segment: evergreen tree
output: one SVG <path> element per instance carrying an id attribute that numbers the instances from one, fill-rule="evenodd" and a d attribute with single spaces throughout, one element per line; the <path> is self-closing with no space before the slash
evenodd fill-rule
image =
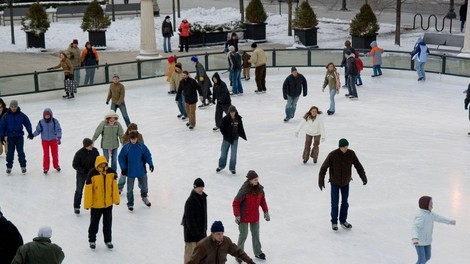
<path id="1" fill-rule="evenodd" d="M 21 19 L 21 23 L 23 27 L 22 30 L 30 32 L 33 32 L 34 34 L 39 36 L 41 33 L 45 33 L 48 29 L 50 27 L 50 23 L 48 19 L 48 17 L 44 9 L 40 4 L 36 3 L 35 3 L 30 6 L 26 16 Z"/>
<path id="2" fill-rule="evenodd" d="M 350 34 L 354 36 L 359 36 L 363 37 L 368 36 L 375 36 L 379 30 L 379 26 L 377 22 L 377 19 L 375 15 L 370 6 L 366 3 L 361 7 L 360 12 L 356 14 L 356 15 L 350 24 Z"/>
<path id="3" fill-rule="evenodd" d="M 107 28 L 111 24 L 111 20 L 110 19 L 104 12 L 99 3 L 95 0 L 96 1 L 91 2 L 87 8 L 85 12 L 81 26 L 82 30 L 85 31 L 100 31 Z"/>
<path id="4" fill-rule="evenodd" d="M 313 28 L 317 26 L 318 25 L 318 21 L 315 13 L 313 9 L 307 1 L 303 1 L 295 10 L 295 18 L 292 22 L 293 27 L 300 28 Z"/>
<path id="5" fill-rule="evenodd" d="M 267 15 L 264 8 L 262 2 L 261 4 L 261 0 L 251 0 L 246 9 L 246 17 L 247 21 L 254 23 L 263 23 L 267 20 Z"/>

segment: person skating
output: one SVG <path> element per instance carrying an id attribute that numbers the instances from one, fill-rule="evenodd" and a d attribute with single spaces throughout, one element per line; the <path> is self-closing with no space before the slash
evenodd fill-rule
<path id="1" fill-rule="evenodd" d="M 415 216 L 412 228 L 412 242 L 416 249 L 418 259 L 416 263 L 419 264 L 424 264 L 430 260 L 431 256 L 431 247 L 433 231 L 434 222 L 445 223 L 445 224 L 456 225 L 456 220 L 452 220 L 444 217 L 432 212 L 433 206 L 433 202 L 432 197 L 428 196 L 422 196 L 419 200 L 418 204 L 420 209 L 416 216 Z"/>
<path id="2" fill-rule="evenodd" d="M 168 94 L 175 94 L 177 86 L 176 87 L 171 85 L 170 80 L 172 75 L 175 71 L 175 67 L 176 65 L 175 60 L 175 56 L 171 56 L 167 58 L 168 64 L 168 69 L 165 73 L 166 79 L 166 81 L 170 83 Z"/>
<path id="3" fill-rule="evenodd" d="M 185 110 L 189 118 L 189 122 L 185 123 L 191 131 L 195 127 L 196 123 L 196 104 L 198 100 L 198 94 L 202 96 L 202 91 L 200 86 L 198 84 L 193 78 L 189 77 L 189 72 L 185 70 L 182 73 L 182 79 L 179 84 L 175 100 L 177 103 L 183 94 L 185 102 Z"/>
<path id="4" fill-rule="evenodd" d="M 10 221 L 5 218 L 0 207 L 0 263 L 11 263 L 19 247 L 23 245 L 23 239 L 20 233 L 15 225 Z"/>
<path id="5" fill-rule="evenodd" d="M 132 123 L 127 127 L 126 131 L 122 137 L 122 145 L 124 145 L 129 142 L 130 142 L 130 133 L 132 132 L 136 132 L 137 134 L 137 138 L 138 142 L 144 143 L 144 140 L 142 134 L 138 132 L 138 125 L 134 123 Z M 120 174 L 118 182 L 119 193 L 120 195 L 126 183 L 126 175 Z"/>
<path id="6" fill-rule="evenodd" d="M 28 138 L 31 139 L 33 138 L 32 127 L 29 119 L 27 115 L 22 112 L 17 100 L 13 100 L 10 102 L 10 106 L 7 112 L 0 121 L 0 140 L 4 145 L 8 144 L 8 148 L 6 160 L 6 173 L 10 174 L 12 170 L 15 150 L 18 152 L 18 159 L 21 169 L 22 173 L 27 173 L 26 163 L 27 163 L 25 154 L 24 149 L 24 134 L 23 127 L 25 128 L 28 134 Z"/>
<path id="7" fill-rule="evenodd" d="M 98 150 L 94 146 L 92 140 L 88 138 L 84 138 L 82 142 L 83 147 L 78 150 L 75 154 L 73 159 L 72 166 L 76 171 L 76 187 L 74 195 L 74 200 L 73 205 L 75 214 L 80 214 L 80 210 L 83 190 L 87 177 L 88 173 L 95 167 L 95 163 L 96 159 L 99 155 Z"/>
<path id="8" fill-rule="evenodd" d="M 355 53 L 356 64 L 358 72 L 357 76 L 356 77 L 356 86 L 362 86 L 363 84 L 362 78 L 361 77 L 361 73 L 363 69 L 363 62 L 360 58 L 360 54 L 357 50 Z"/>
<path id="9" fill-rule="evenodd" d="M 212 101 L 211 96 L 212 94 L 210 88 L 211 86 L 212 88 L 212 84 L 208 76 L 204 67 L 199 61 L 198 57 L 196 56 L 192 56 L 191 59 L 195 66 L 196 72 L 195 80 L 196 80 L 201 88 L 202 93 L 200 95 L 200 100 L 202 104 L 197 107 L 202 108 L 208 106 Z"/>
<path id="10" fill-rule="evenodd" d="M 352 225 L 347 222 L 349 203 L 348 205 L 349 189 L 349 184 L 352 179 L 351 174 L 351 167 L 354 166 L 362 181 L 365 186 L 367 183 L 367 178 L 363 167 L 356 155 L 355 152 L 349 149 L 349 142 L 343 138 L 339 140 L 339 148 L 329 153 L 327 157 L 320 168 L 318 184 L 321 191 L 325 188 L 325 176 L 328 169 L 329 171 L 329 180 L 331 187 L 331 219 L 332 229 L 337 232 L 338 228 L 338 211 L 339 195 L 341 192 L 341 207 L 339 211 L 339 220 L 342 227 L 346 229 L 351 229 Z"/>
<path id="11" fill-rule="evenodd" d="M 254 49 L 251 56 L 250 63 L 252 63 L 255 67 L 255 79 L 257 87 L 257 90 L 255 90 L 255 93 L 265 93 L 266 91 L 266 66 L 267 58 L 265 53 L 264 50 L 259 47 L 258 47 L 256 43 L 254 43 L 250 46 Z"/>
<path id="12" fill-rule="evenodd" d="M 372 41 L 370 45 L 371 46 L 371 50 L 368 53 L 368 55 L 372 56 L 373 74 L 371 77 L 375 77 L 383 75 L 382 74 L 381 68 L 382 60 L 382 53 L 385 51 L 380 47 L 378 46 L 376 41 Z"/>
<path id="13" fill-rule="evenodd" d="M 78 49 L 78 40 L 74 39 L 67 49 L 67 55 L 69 59 L 73 66 L 74 70 L 73 73 L 75 81 L 76 80 L 78 86 L 80 83 L 80 77 L 81 57 L 81 51 L 79 47 Z"/>
<path id="14" fill-rule="evenodd" d="M 8 108 L 6 105 L 6 104 L 2 98 L 0 98 L 0 120 L 2 119 L 4 115 L 8 112 Z M 0 140 L 0 155 L 4 153 L 7 155 L 7 142 L 4 142 Z M 6 137 L 5 140 L 6 141 L 7 141 Z"/>
<path id="15" fill-rule="evenodd" d="M 468 106 L 470 102 L 470 84 L 469 84 L 467 89 L 466 92 L 466 98 L 464 100 L 464 106 L 465 110 L 468 110 Z M 470 119 L 470 109 L 469 111 L 469 121 Z M 470 136 L 470 132 L 468 132 L 469 137 Z"/>
<path id="16" fill-rule="evenodd" d="M 250 80 L 250 75 L 251 67 L 252 65 L 250 61 L 251 57 L 247 52 L 241 49 L 240 48 L 239 52 L 242 57 L 243 76 L 240 78 L 248 81 Z"/>
<path id="17" fill-rule="evenodd" d="M 119 147 L 124 132 L 122 127 L 118 120 L 119 116 L 111 109 L 105 116 L 103 121 L 98 125 L 92 138 L 94 143 L 101 134 L 101 147 L 103 151 L 103 154 L 108 162 L 111 161 L 111 168 L 116 171 L 117 167 L 117 150 Z"/>
<path id="18" fill-rule="evenodd" d="M 251 231 L 253 251 L 256 258 L 262 259 L 266 259 L 266 255 L 262 252 L 259 234 L 259 207 L 261 207 L 264 213 L 264 217 L 266 221 L 270 221 L 270 216 L 268 210 L 268 206 L 266 202 L 264 188 L 259 182 L 258 175 L 254 170 L 250 170 L 247 174 L 246 179 L 233 201 L 232 206 L 236 224 L 238 224 L 239 232 L 240 232 L 237 245 L 242 249 L 244 249 L 244 244 L 248 235 L 248 227 Z"/>
<path id="19" fill-rule="evenodd" d="M 295 132 L 296 137 L 298 137 L 299 131 L 304 127 L 302 126 L 307 125 L 306 132 L 305 140 L 304 149 L 302 156 L 304 164 L 308 162 L 310 156 L 312 157 L 314 163 L 317 163 L 319 152 L 320 139 L 323 143 L 325 139 L 325 132 L 323 119 L 321 115 L 323 113 L 316 106 L 312 106 L 309 110 L 304 116 L 302 121 L 299 124 Z M 313 147 L 311 150 L 312 142 L 313 140 Z"/>
<path id="20" fill-rule="evenodd" d="M 308 92 L 307 81 L 305 77 L 297 71 L 296 67 L 291 67 L 291 73 L 284 81 L 282 90 L 283 92 L 283 97 L 287 102 L 285 108 L 285 113 L 286 115 L 283 121 L 286 122 L 294 117 L 298 100 L 302 93 L 305 98 Z"/>
<path id="21" fill-rule="evenodd" d="M 60 61 L 58 65 L 48 68 L 46 69 L 48 70 L 52 70 L 62 68 L 64 72 L 64 86 L 66 94 L 62 98 L 69 99 L 74 98 L 74 93 L 76 93 L 76 89 L 77 87 L 72 84 L 72 87 L 70 84 L 71 80 L 73 84 L 74 77 L 73 72 L 74 74 L 74 67 L 71 62 L 68 58 L 65 52 L 61 51 L 59 54 Z"/>
<path id="22" fill-rule="evenodd" d="M 166 16 L 162 24 L 162 28 L 161 26 L 162 31 L 163 41 L 164 51 L 165 53 L 172 52 L 171 43 L 171 38 L 174 34 L 173 33 L 173 27 L 172 25 L 170 16 Z"/>
<path id="23" fill-rule="evenodd" d="M 183 216 L 182 220 L 182 224 L 184 229 L 184 239 L 185 243 L 184 258 L 184 264 L 188 263 L 195 248 L 197 243 L 198 242 L 207 236 L 207 195 L 204 191 L 205 186 L 204 181 L 200 178 L 195 179 L 193 184 L 193 188 L 190 194 L 185 203 Z"/>
<path id="24" fill-rule="evenodd" d="M 325 92 L 325 89 L 328 85 L 329 91 L 330 105 L 328 111 L 327 109 L 327 114 L 332 116 L 335 112 L 335 95 L 339 93 L 341 85 L 340 79 L 340 75 L 335 66 L 332 62 L 331 62 L 326 65 L 327 70 L 324 81 L 322 89 L 322 92 Z"/>
<path id="25" fill-rule="evenodd" d="M 46 174 L 48 173 L 50 166 L 50 153 L 52 156 L 52 162 L 54 169 L 60 172 L 61 170 L 59 163 L 58 147 L 61 143 L 62 134 L 62 130 L 59 121 L 53 117 L 53 113 L 50 108 L 46 108 L 43 112 L 43 118 L 37 123 L 36 129 L 33 133 L 33 137 L 41 135 L 41 140 L 43 151 L 43 173 Z"/>
<path id="26" fill-rule="evenodd" d="M 236 51 L 234 46 L 230 46 L 229 49 L 228 58 L 230 75 L 230 79 L 232 86 L 232 91 L 234 95 L 242 95 L 243 93 L 243 88 L 240 77 L 241 77 L 242 64 L 242 60 L 241 55 L 237 52 Z"/>
<path id="27" fill-rule="evenodd" d="M 413 51 L 411 55 L 412 55 L 412 59 L 415 60 L 415 67 L 418 77 L 418 81 L 424 81 L 426 80 L 425 71 L 425 65 L 427 61 L 428 54 L 430 54 L 430 52 L 427 46 L 421 37 L 418 37 L 417 42 Z"/>
<path id="28" fill-rule="evenodd" d="M 103 217 L 103 227 L 104 241 L 108 249 L 112 249 L 114 246 L 112 243 L 112 214 L 113 204 L 119 205 L 120 201 L 120 198 L 117 185 L 117 174 L 115 170 L 108 167 L 108 162 L 104 156 L 97 156 L 95 163 L 95 167 L 89 171 L 85 185 L 84 198 L 84 207 L 86 210 L 91 209 L 90 216 L 90 225 L 88 231 L 88 238 L 90 249 L 96 249 L 96 235 L 98 231 L 100 219 Z"/>
<path id="29" fill-rule="evenodd" d="M 150 151 L 144 143 L 138 141 L 138 133 L 134 131 L 129 133 L 129 142 L 123 145 L 118 157 L 121 170 L 123 170 L 121 174 L 126 176 L 127 180 L 127 206 L 130 211 L 134 211 L 134 195 L 133 193 L 135 180 L 137 179 L 139 187 L 141 191 L 141 196 L 142 200 L 146 206 L 150 207 L 151 205 L 148 199 L 148 179 L 146 165 L 148 163 L 150 172 L 154 172 L 154 167 Z"/>
<path id="30" fill-rule="evenodd" d="M 81 54 L 82 66 L 86 66 L 85 73 L 85 79 L 84 84 L 87 85 L 92 85 L 94 84 L 94 80 L 95 72 L 98 67 L 99 63 L 99 56 L 95 48 L 93 48 L 92 44 L 89 40 L 85 45 L 85 49 L 83 49 Z"/>
<path id="31" fill-rule="evenodd" d="M 352 47 L 351 42 L 350 40 L 346 40 L 344 43 L 344 47 L 343 49 L 342 56 L 341 67 L 344 67 L 345 81 L 345 85 L 344 83 L 343 88 L 348 88 L 348 78 L 347 71 L 348 73 L 347 58 L 347 54 L 345 54 L 349 51 L 351 54 L 355 54 L 355 49 Z"/>
<path id="32" fill-rule="evenodd" d="M 345 96 L 349 97 L 349 99 L 358 99 L 358 95 L 356 87 L 356 77 L 358 73 L 357 64 L 356 65 L 355 55 L 349 51 L 346 52 L 347 60 L 347 69 L 346 73 L 348 77 L 348 92 Z"/>
<path id="33" fill-rule="evenodd" d="M 110 99 L 111 100 L 111 104 L 110 108 L 115 112 L 117 111 L 117 108 L 119 108 L 127 126 L 131 123 L 128 115 L 126 106 L 125 101 L 125 87 L 120 81 L 119 75 L 115 74 L 114 73 L 112 80 L 112 82 L 109 87 L 108 95 L 106 100 L 106 104 L 109 104 Z"/>
<path id="34" fill-rule="evenodd" d="M 228 114 L 228 109 L 231 104 L 231 100 L 230 93 L 225 82 L 221 80 L 220 76 L 217 71 L 213 76 L 212 80 L 214 84 L 213 91 L 213 102 L 216 106 L 215 113 L 215 126 L 212 131 L 218 131 L 220 128 L 223 116 L 223 113 Z"/>
<path id="35" fill-rule="evenodd" d="M 239 50 L 238 46 L 239 40 L 238 36 L 236 32 L 232 32 L 230 38 L 225 44 L 224 52 L 228 52 L 230 46 L 234 46 L 236 52 L 240 51 Z"/>
<path id="36" fill-rule="evenodd" d="M 172 74 L 169 81 L 170 83 L 170 90 L 175 90 L 175 92 L 177 92 L 180 82 L 182 79 L 182 64 L 180 63 L 176 63 L 175 66 L 175 70 Z M 184 96 L 182 93 L 176 103 L 179 111 L 179 113 L 176 118 L 180 118 L 184 121 L 188 116 L 188 115 L 185 108 L 185 101 Z"/>

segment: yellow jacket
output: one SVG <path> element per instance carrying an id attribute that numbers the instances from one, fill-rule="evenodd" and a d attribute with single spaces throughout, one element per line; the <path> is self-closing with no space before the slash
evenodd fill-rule
<path id="1" fill-rule="evenodd" d="M 90 171 L 87 178 L 85 187 L 84 196 L 84 208 L 87 209 L 93 208 L 98 209 L 110 207 L 114 204 L 118 205 L 120 203 L 120 199 L 119 192 L 117 184 L 117 176 L 115 171 L 111 168 L 107 167 L 107 162 L 105 156 L 97 156 L 95 163 L 95 168 Z M 104 169 L 98 168 L 98 164 L 106 163 L 106 167 Z"/>
<path id="2" fill-rule="evenodd" d="M 175 72 L 175 62 L 171 62 L 173 63 L 169 63 L 168 69 L 166 73 L 165 71 L 165 75 L 167 78 L 167 82 L 169 82 L 172 74 Z"/>

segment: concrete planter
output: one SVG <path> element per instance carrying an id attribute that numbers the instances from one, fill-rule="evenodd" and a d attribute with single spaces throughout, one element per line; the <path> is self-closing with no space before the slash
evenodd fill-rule
<path id="1" fill-rule="evenodd" d="M 104 50 L 107 48 L 106 43 L 106 31 L 104 30 L 102 31 L 88 31 L 89 36 L 89 40 L 92 44 L 95 49 L 98 50 Z"/>
<path id="2" fill-rule="evenodd" d="M 318 28 L 316 27 L 314 28 L 294 28 L 294 35 L 298 37 L 299 40 L 304 46 L 309 47 L 318 48 L 317 41 L 317 32 Z"/>

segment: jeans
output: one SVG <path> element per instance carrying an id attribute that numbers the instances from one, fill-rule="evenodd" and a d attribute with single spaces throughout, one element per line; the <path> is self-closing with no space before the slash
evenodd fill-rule
<path id="1" fill-rule="evenodd" d="M 248 225 L 249 225 L 252 236 L 252 242 L 254 255 L 259 255 L 262 253 L 260 240 L 259 235 L 259 222 L 255 222 L 257 223 L 240 223 L 238 227 L 240 232 L 237 245 L 242 249 L 244 249 L 244 244 L 248 235 Z"/>
<path id="2" fill-rule="evenodd" d="M 381 75 L 382 75 L 381 67 L 380 63 L 379 65 L 373 65 L 373 74 L 374 76 Z"/>
<path id="3" fill-rule="evenodd" d="M 331 183 L 331 223 L 333 224 L 337 224 L 338 220 L 338 213 L 339 195 L 340 191 L 341 193 L 341 207 L 339 211 L 339 219 L 340 223 L 342 223 L 346 222 L 347 218 L 349 203 L 348 205 L 349 188 L 349 184 L 344 186 L 339 186 Z"/>
<path id="4" fill-rule="evenodd" d="M 355 83 L 356 83 L 356 76 L 354 75 L 349 75 L 348 78 L 348 89 L 349 95 L 351 95 L 355 97 L 359 97 L 358 96 Z"/>
<path id="5" fill-rule="evenodd" d="M 43 170 L 48 171 L 50 166 L 50 152 L 52 155 L 53 167 L 56 169 L 60 167 L 59 165 L 58 150 L 58 144 L 57 139 L 54 139 L 49 141 L 43 140 L 42 139 L 43 157 Z"/>
<path id="6" fill-rule="evenodd" d="M 117 148 L 111 150 L 111 163 L 109 160 L 109 156 L 108 149 L 103 149 L 103 155 L 106 159 L 108 163 L 108 167 L 110 163 L 111 165 L 110 167 L 115 170 L 117 170 Z"/>
<path id="7" fill-rule="evenodd" d="M 417 252 L 418 258 L 416 264 L 424 264 L 431 259 L 431 245 L 426 245 L 428 246 L 415 246 Z"/>
<path id="8" fill-rule="evenodd" d="M 165 37 L 163 38 L 164 52 L 172 52 L 171 43 L 171 37 Z"/>
<path id="9" fill-rule="evenodd" d="M 346 74 L 348 70 L 348 68 L 345 64 L 344 67 L 344 72 L 345 84 L 343 85 L 348 86 L 348 75 L 346 75 Z"/>
<path id="10" fill-rule="evenodd" d="M 461 27 L 460 28 L 462 33 L 464 30 L 464 29 L 466 21 L 461 21 Z"/>
<path id="11" fill-rule="evenodd" d="M 133 192 L 134 188 L 134 183 L 137 178 L 138 181 L 138 187 L 140 188 L 141 192 L 141 196 L 142 198 L 147 197 L 148 193 L 148 178 L 146 174 L 145 175 L 140 177 L 134 178 L 136 177 L 127 177 L 127 197 L 128 203 L 127 201 L 127 206 L 134 206 L 134 196 Z"/>
<path id="12" fill-rule="evenodd" d="M 240 77 L 241 73 L 241 70 L 234 70 L 230 71 L 232 72 L 231 76 L 232 88 L 233 94 L 243 93 L 243 89 Z"/>
<path id="13" fill-rule="evenodd" d="M 287 102 L 285 108 L 286 119 L 290 119 L 294 117 L 296 109 L 296 106 L 300 96 L 289 96 L 288 94 L 287 98 Z"/>
<path id="14" fill-rule="evenodd" d="M 185 107 L 184 95 L 182 93 L 178 101 L 177 102 L 177 106 L 179 110 L 181 115 L 185 117 L 188 117 Z"/>
<path id="15" fill-rule="evenodd" d="M 121 174 L 118 180 L 118 188 L 120 193 L 124 187 L 124 186 L 126 183 L 127 176 L 126 176 L 122 174 Z"/>
<path id="16" fill-rule="evenodd" d="M 219 161 L 218 168 L 222 169 L 225 168 L 227 162 L 227 158 L 229 147 L 231 150 L 230 157 L 229 170 L 234 171 L 236 170 L 237 155 L 238 139 L 234 139 L 232 144 L 225 140 L 222 141 L 221 148 L 221 155 L 219 159 Z"/>
<path id="17" fill-rule="evenodd" d="M 74 196 L 74 208 L 80 208 L 82 197 L 83 189 L 86 181 L 87 175 L 82 173 L 77 172 L 76 177 L 76 188 Z"/>
<path id="18" fill-rule="evenodd" d="M 336 93 L 336 89 L 329 89 L 330 105 L 328 112 L 329 110 L 329 112 L 334 113 L 335 111 L 335 98 L 334 100 Z"/>
<path id="19" fill-rule="evenodd" d="M 363 85 L 362 79 L 360 74 L 359 73 L 356 77 L 356 85 Z"/>
<path id="20" fill-rule="evenodd" d="M 129 127 L 130 121 L 129 117 L 128 115 L 126 106 L 124 102 L 120 105 L 116 105 L 118 104 L 111 103 L 111 111 L 112 109 L 115 113 L 118 107 L 119 108 L 124 119 L 127 127 L 128 125 Z"/>
<path id="21" fill-rule="evenodd" d="M 74 68 L 74 78 L 77 82 L 77 86 L 80 85 L 80 69 L 78 68 Z"/>
<path id="22" fill-rule="evenodd" d="M 104 242 L 106 243 L 112 241 L 112 210 L 113 206 L 110 206 L 106 208 L 91 208 L 90 217 L 90 225 L 88 231 L 88 236 L 89 242 L 96 242 L 96 235 L 98 231 L 99 225 L 99 221 L 103 215 L 103 226 Z"/>
<path id="23" fill-rule="evenodd" d="M 95 66 L 91 66 L 89 67 L 88 67 L 84 70 L 86 71 L 84 84 L 87 85 L 92 85 L 94 83 L 94 79 L 96 68 Z"/>
<path id="24" fill-rule="evenodd" d="M 20 167 L 26 167 L 26 160 L 24 150 L 24 139 L 21 135 L 21 137 L 9 137 L 7 138 L 7 142 L 8 150 L 6 160 L 7 161 L 6 166 L 8 168 L 12 168 L 13 164 L 15 150 L 15 148 L 18 153 L 18 158 L 20 165 Z"/>
<path id="25" fill-rule="evenodd" d="M 418 77 L 423 79 L 424 81 L 425 79 L 425 63 L 427 62 L 416 62 L 416 66 L 415 66 Z"/>

